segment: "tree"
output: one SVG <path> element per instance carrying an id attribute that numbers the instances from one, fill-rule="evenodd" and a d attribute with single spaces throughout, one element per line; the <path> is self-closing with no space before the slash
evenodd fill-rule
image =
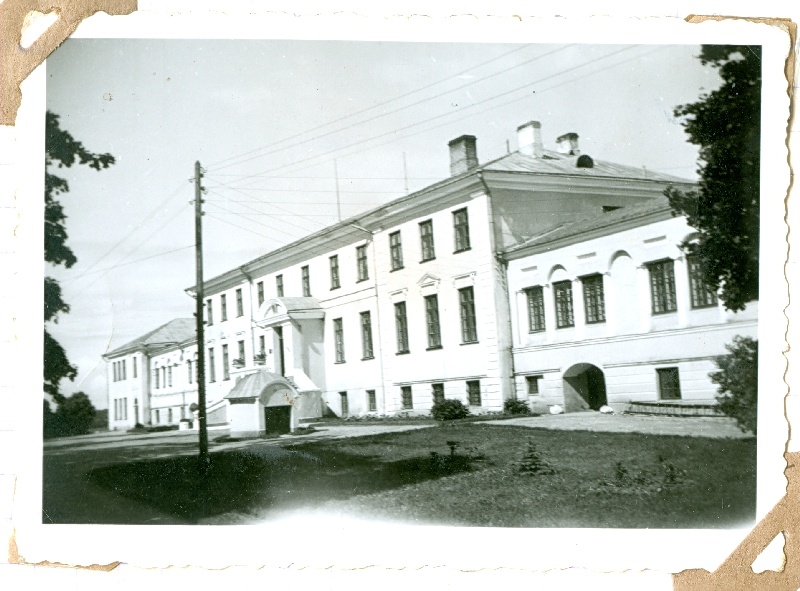
<path id="1" fill-rule="evenodd" d="M 57 197 L 70 191 L 66 180 L 51 173 L 51 167 L 68 168 L 77 163 L 86 165 L 98 171 L 107 168 L 114 163 L 114 157 L 108 153 L 98 154 L 90 152 L 68 132 L 60 128 L 58 116 L 48 111 L 46 115 L 46 126 L 45 147 L 46 151 L 44 233 L 44 249 L 45 261 L 53 265 L 62 265 L 68 269 L 78 261 L 73 252 L 67 244 L 66 216 Z M 59 384 L 64 377 L 73 380 L 77 373 L 77 368 L 70 363 L 63 348 L 49 333 L 45 326 L 44 333 L 44 392 L 50 394 L 59 405 L 66 400 L 59 392 Z M 69 313 L 69 306 L 63 299 L 60 285 L 52 277 L 44 277 L 44 322 L 57 322 L 59 313 Z"/>
<path id="2" fill-rule="evenodd" d="M 699 256 L 707 286 L 720 292 L 720 298 L 728 310 L 741 311 L 747 302 L 758 299 L 760 131 L 761 97 L 761 46 L 704 45 L 699 56 L 702 64 L 717 68 L 723 83 L 717 90 L 701 96 L 699 102 L 678 106 L 674 111 L 675 116 L 681 118 L 690 143 L 700 146 L 699 161 L 700 183 L 697 191 L 684 192 L 672 187 L 665 191 L 675 215 L 686 215 L 689 224 L 699 232 L 699 239 L 682 245 L 688 254 Z"/>
<path id="3" fill-rule="evenodd" d="M 727 355 L 718 356 L 715 360 L 719 370 L 710 374 L 711 381 L 719 386 L 719 393 L 717 397 L 719 412 L 734 419 L 743 431 L 750 431 L 755 434 L 757 429 L 758 369 L 758 345 L 757 341 L 749 337 L 736 336 L 732 344 L 726 345 Z"/>
<path id="4" fill-rule="evenodd" d="M 96 411 L 88 396 L 82 392 L 77 392 L 69 397 L 63 397 L 56 412 L 52 411 L 48 401 L 44 399 L 44 436 L 49 437 L 79 435 L 89 432 L 95 419 Z"/>

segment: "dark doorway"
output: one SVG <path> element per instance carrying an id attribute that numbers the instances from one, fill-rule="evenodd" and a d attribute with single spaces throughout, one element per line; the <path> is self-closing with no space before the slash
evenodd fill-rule
<path id="1" fill-rule="evenodd" d="M 287 405 L 286 406 L 264 407 L 265 431 L 267 435 L 273 435 L 289 433 L 291 430 L 291 406 Z"/>
<path id="2" fill-rule="evenodd" d="M 566 412 L 589 409 L 596 410 L 607 404 L 606 389 L 604 375 L 601 369 L 593 365 L 585 363 L 573 365 L 564 375 L 564 399 Z"/>

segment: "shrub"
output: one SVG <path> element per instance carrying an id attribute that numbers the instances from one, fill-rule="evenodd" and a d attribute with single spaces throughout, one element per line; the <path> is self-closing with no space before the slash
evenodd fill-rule
<path id="1" fill-rule="evenodd" d="M 446 399 L 435 402 L 431 410 L 431 415 L 435 420 L 442 421 L 461 419 L 466 418 L 470 413 L 469 409 L 462 401 L 455 399 Z"/>
<path id="2" fill-rule="evenodd" d="M 527 402 L 525 401 L 514 398 L 504 400 L 504 412 L 508 414 L 515 415 L 529 415 L 531 412 Z"/>
<path id="3" fill-rule="evenodd" d="M 536 447 L 534 441 L 529 438 L 526 450 L 519 461 L 515 462 L 518 467 L 519 473 L 527 475 L 552 475 L 557 474 L 557 470 L 547 461 Z"/>
<path id="4" fill-rule="evenodd" d="M 726 345 L 727 355 L 718 356 L 715 360 L 719 370 L 710 374 L 710 379 L 719 386 L 717 398 L 718 404 L 717 411 L 734 419 L 742 431 L 750 431 L 756 435 L 757 423 L 758 376 L 758 342 L 750 337 L 736 336 L 732 344 Z"/>

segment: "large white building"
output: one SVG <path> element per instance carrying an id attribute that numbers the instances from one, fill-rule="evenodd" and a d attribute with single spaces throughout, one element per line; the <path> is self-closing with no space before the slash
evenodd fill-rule
<path id="1" fill-rule="evenodd" d="M 684 188 L 691 184 L 679 178 L 597 160 L 580 153 L 576 133 L 561 135 L 556 151 L 543 148 L 539 122 L 530 122 L 518 128 L 519 150 L 484 165 L 478 162 L 475 137 L 462 136 L 449 143 L 452 176 L 422 190 L 367 211 L 244 264 L 205 282 L 206 331 L 202 349 L 206 360 L 207 396 L 210 422 L 227 420 L 228 396 L 239 378 L 262 371 L 286 378 L 304 398 L 303 412 L 312 417 L 328 411 L 340 415 L 428 412 L 436 397 L 459 398 L 479 412 L 502 409 L 503 401 L 518 394 L 512 350 L 521 344 L 514 339 L 517 308 L 510 304 L 506 264 L 500 253 L 513 259 L 515 246 L 526 245 L 555 226 L 586 217 L 603 217 L 604 212 L 661 199 L 668 184 Z M 159 370 L 190 376 L 197 349 L 184 341 L 158 354 Z M 185 403 L 172 395 L 175 384 L 161 394 L 151 387 L 143 421 L 166 422 L 162 404 Z M 105 355 L 111 366 L 128 350 L 124 347 Z M 172 407 L 172 422 L 187 413 Z M 116 386 L 110 383 L 109 398 L 118 397 Z M 122 427 L 127 418 L 110 424 Z"/>

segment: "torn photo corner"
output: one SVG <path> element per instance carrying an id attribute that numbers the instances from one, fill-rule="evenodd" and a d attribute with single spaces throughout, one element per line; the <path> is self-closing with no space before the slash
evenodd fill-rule
<path id="1" fill-rule="evenodd" d="M 676 19 L 496 20 L 462 21 L 269 16 L 199 18 L 151 14 L 90 18 L 24 82 L 15 156 L 22 264 L 16 291 L 37 296 L 18 303 L 19 340 L 32 352 L 19 376 L 42 373 L 42 297 L 46 296 L 48 413 L 32 394 L 21 401 L 14 520 L 18 549 L 27 562 L 138 565 L 381 567 L 650 569 L 663 572 L 717 567 L 785 493 L 787 279 L 787 79 L 788 35 L 777 27 L 740 21 L 689 23 Z M 711 190 L 715 153 L 702 144 L 715 128 L 740 166 L 757 171 L 723 195 L 761 198 L 748 217 L 709 229 L 695 227 L 708 211 L 677 211 L 675 203 Z M 758 342 L 757 437 L 751 426 L 719 412 L 719 359 L 736 341 Z M 758 278 L 709 286 L 723 232 L 732 250 L 758 259 Z M 51 339 L 62 347 L 75 372 L 55 366 Z M 697 144 L 688 132 L 703 115 L 713 122 Z M 41 229 L 43 188 L 50 228 Z M 53 224 L 68 237 L 53 239 Z"/>

